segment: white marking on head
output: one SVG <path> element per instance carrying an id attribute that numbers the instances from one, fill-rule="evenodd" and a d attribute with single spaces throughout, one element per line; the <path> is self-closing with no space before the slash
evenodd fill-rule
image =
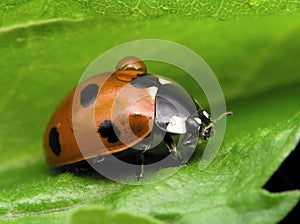
<path id="1" fill-rule="evenodd" d="M 209 118 L 209 114 L 205 111 L 203 111 L 203 115 L 207 118 Z"/>
<path id="2" fill-rule="evenodd" d="M 186 126 L 185 122 L 186 120 L 187 119 L 176 116 L 172 116 L 172 120 L 171 121 L 168 125 L 166 129 L 167 129 L 168 132 L 172 133 L 181 134 L 185 134 L 186 132 Z"/>
<path id="3" fill-rule="evenodd" d="M 200 126 L 202 123 L 202 122 L 200 118 L 194 118 L 194 119 Z"/>
<path id="4" fill-rule="evenodd" d="M 159 78 L 159 82 L 163 85 L 167 84 L 171 84 L 172 83 L 168 80 L 161 78 Z"/>
<path id="5" fill-rule="evenodd" d="M 152 99 L 156 99 L 155 98 L 157 94 L 158 88 L 154 86 L 150 87 L 149 88 L 149 94 L 150 94 Z"/>

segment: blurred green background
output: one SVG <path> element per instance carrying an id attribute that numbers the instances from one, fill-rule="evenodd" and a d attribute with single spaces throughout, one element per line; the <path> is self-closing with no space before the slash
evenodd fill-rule
<path id="1" fill-rule="evenodd" d="M 14 218 L 11 222 L 51 221 L 59 223 L 69 217 L 69 210 L 98 199 L 102 202 L 96 203 L 110 205 L 99 198 L 122 190 L 124 185 L 69 175 L 51 176 L 44 161 L 42 142 L 45 127 L 56 106 L 77 83 L 86 67 L 102 53 L 117 45 L 133 40 L 151 38 L 169 40 L 182 44 L 199 54 L 208 64 L 214 72 L 219 81 L 225 96 L 228 110 L 234 111 L 234 116 L 229 118 L 224 142 L 230 144 L 251 133 L 255 133 L 262 128 L 270 128 L 279 122 L 287 123 L 300 110 L 300 67 L 300 32 L 299 1 L 256 1 L 178 1 L 174 2 L 152 1 L 105 2 L 87 1 L 1 1 L 0 6 L 0 66 L 1 70 L 0 111 L 0 219 L 7 220 Z M 201 100 L 203 97 L 180 72 L 170 72 L 162 67 L 160 75 L 173 79 L 189 90 L 190 94 Z M 165 220 L 148 208 L 143 213 Z M 51 197 L 55 191 L 59 192 L 57 201 Z M 106 210 L 100 210 L 100 214 L 106 215 Z M 277 160 L 273 170 L 281 163 Z M 126 187 L 131 191 L 135 191 L 135 187 Z M 144 217 L 135 217 L 142 220 L 146 222 Z M 208 107 L 204 100 L 203 107 Z M 278 217 L 282 218 L 288 211 Z M 89 195 L 90 190 L 95 196 Z M 165 215 L 169 213 L 166 208 Z"/>

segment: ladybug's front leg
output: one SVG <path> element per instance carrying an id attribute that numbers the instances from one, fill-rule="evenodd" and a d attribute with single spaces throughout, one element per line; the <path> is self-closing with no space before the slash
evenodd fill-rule
<path id="1" fill-rule="evenodd" d="M 192 145 L 197 144 L 199 136 L 199 132 L 200 128 L 199 124 L 193 118 L 189 117 L 186 121 L 186 132 L 183 139 L 182 144 L 186 146 L 188 146 Z"/>

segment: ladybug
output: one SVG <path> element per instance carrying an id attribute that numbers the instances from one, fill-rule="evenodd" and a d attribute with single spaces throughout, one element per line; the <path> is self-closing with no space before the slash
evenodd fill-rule
<path id="1" fill-rule="evenodd" d="M 141 59 L 134 57 L 126 57 L 118 63 L 114 72 L 97 75 L 79 84 L 61 103 L 57 108 L 46 129 L 44 140 L 44 150 L 48 164 L 52 167 L 62 167 L 91 159 L 119 153 L 135 147 L 141 156 L 154 145 L 154 135 L 159 135 L 169 152 L 177 158 L 179 165 L 185 165 L 186 160 L 182 159 L 176 148 L 172 135 L 178 134 L 184 136 L 179 140 L 181 145 L 186 146 L 196 145 L 199 138 L 205 140 L 211 137 L 214 132 L 213 126 L 214 122 L 206 111 L 178 85 L 164 78 L 147 73 L 147 67 Z M 80 135 L 80 141 L 83 142 L 83 147 L 79 147 L 75 133 L 75 126 L 83 129 Z M 144 162 L 144 158 L 141 158 L 141 166 Z M 143 176 L 141 171 L 139 176 Z"/>

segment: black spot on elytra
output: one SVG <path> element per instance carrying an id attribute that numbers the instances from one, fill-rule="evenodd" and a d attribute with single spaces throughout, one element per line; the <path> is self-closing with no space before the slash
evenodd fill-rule
<path id="1" fill-rule="evenodd" d="M 53 153 L 57 156 L 59 156 L 61 153 L 61 148 L 59 140 L 59 134 L 56 128 L 52 128 L 50 131 L 49 136 L 49 144 L 51 148 Z"/>
<path id="2" fill-rule="evenodd" d="M 87 107 L 94 103 L 98 94 L 99 86 L 96 84 L 89 84 L 81 91 L 80 98 L 80 102 L 83 107 Z"/>
<path id="3" fill-rule="evenodd" d="M 148 88 L 153 86 L 157 87 L 161 86 L 161 82 L 160 84 L 158 77 L 151 75 L 142 75 L 137 78 L 136 78 L 131 81 L 131 85 L 137 88 Z"/>
<path id="4" fill-rule="evenodd" d="M 118 141 L 119 141 L 118 135 L 119 136 L 120 136 L 120 132 L 118 128 L 109 120 L 106 120 L 102 122 L 99 127 L 98 132 L 101 136 L 101 137 L 106 138 L 109 143 L 114 143 Z"/>

